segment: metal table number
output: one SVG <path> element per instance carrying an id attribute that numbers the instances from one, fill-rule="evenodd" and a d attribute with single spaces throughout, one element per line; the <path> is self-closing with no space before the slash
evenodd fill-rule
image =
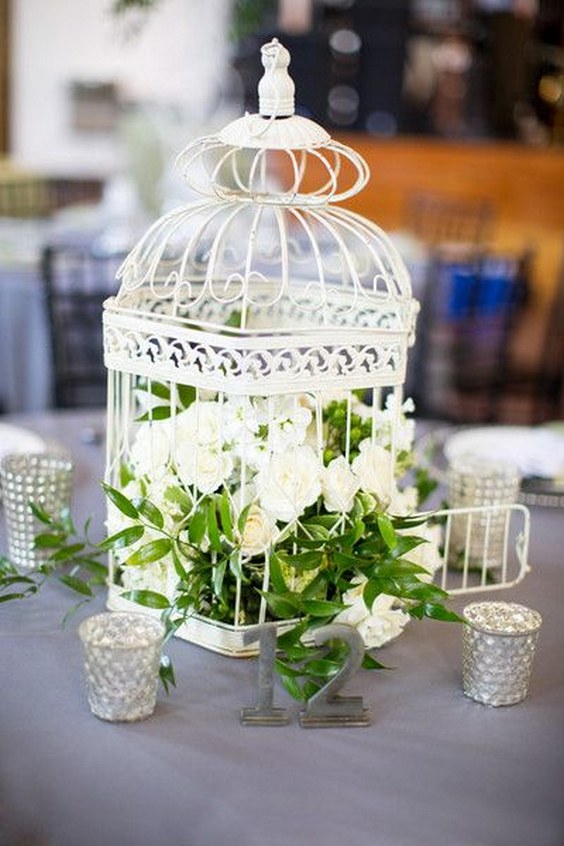
<path id="1" fill-rule="evenodd" d="M 350 647 L 347 659 L 340 671 L 315 694 L 308 700 L 306 708 L 300 713 L 300 724 L 302 728 L 345 727 L 364 727 L 370 725 L 370 713 L 364 706 L 362 696 L 342 696 L 337 693 L 361 666 L 365 652 L 364 642 L 358 631 L 349 625 L 336 623 L 319 628 L 315 634 L 315 644 L 320 646 L 331 640 L 342 640 Z"/>
<path id="2" fill-rule="evenodd" d="M 248 645 L 258 640 L 260 648 L 258 670 L 258 702 L 256 707 L 241 709 L 241 722 L 245 725 L 262 725 L 271 726 L 286 725 L 291 721 L 286 709 L 274 707 L 273 702 L 273 679 L 276 648 L 277 628 L 276 623 L 266 623 L 252 628 L 244 634 L 244 643 Z"/>

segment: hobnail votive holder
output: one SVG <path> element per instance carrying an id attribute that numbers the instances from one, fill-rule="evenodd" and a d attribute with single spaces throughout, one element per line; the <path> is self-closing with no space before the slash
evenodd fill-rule
<path id="1" fill-rule="evenodd" d="M 503 508 L 496 510 L 493 506 L 513 505 L 517 500 L 520 484 L 520 474 L 515 466 L 507 462 L 490 460 L 469 454 L 458 457 L 448 467 L 448 501 L 451 509 L 489 506 L 488 512 L 452 516 L 448 565 L 462 570 L 465 555 L 472 567 L 492 569 L 502 566 L 506 541 L 508 519 L 507 510 Z"/>
<path id="2" fill-rule="evenodd" d="M 36 518 L 30 507 L 30 502 L 39 506 L 49 514 L 57 518 L 70 503 L 72 489 L 73 463 L 69 455 L 60 452 L 14 453 L 4 456 L 0 464 L 0 483 L 5 514 L 7 533 L 8 556 L 19 572 L 25 574 L 37 570 L 51 554 L 52 549 L 35 547 L 35 535 L 47 530 L 44 524 Z"/>
<path id="3" fill-rule="evenodd" d="M 109 721 L 134 721 L 143 719 L 153 714 L 156 704 L 159 668 L 165 628 L 162 622 L 144 614 L 124 612 L 104 612 L 85 619 L 80 625 L 78 631 L 83 648 L 89 705 L 92 713 L 101 719 Z"/>
<path id="4" fill-rule="evenodd" d="M 542 619 L 539 613 L 520 604 L 497 601 L 474 602 L 465 607 L 462 615 L 466 623 L 463 628 L 463 691 L 465 695 L 481 703 L 496 706 L 512 705 L 522 701 L 527 695 L 535 650 Z"/>

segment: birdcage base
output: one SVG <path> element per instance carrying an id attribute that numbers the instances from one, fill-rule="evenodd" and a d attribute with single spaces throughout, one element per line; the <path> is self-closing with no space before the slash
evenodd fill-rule
<path id="1" fill-rule="evenodd" d="M 194 614 L 177 631 L 175 635 L 181 639 L 218 653 L 237 658 L 246 658 L 258 655 L 259 651 L 259 641 L 244 644 L 244 636 L 253 626 L 236 626 L 210 619 L 200 615 Z M 159 610 L 150 609 L 128 600 L 122 596 L 123 590 L 119 585 L 110 585 L 106 604 L 109 610 L 118 611 L 131 611 L 150 615 L 159 618 L 161 613 Z M 278 626 L 279 633 L 287 631 L 297 624 L 298 619 L 279 621 Z"/>

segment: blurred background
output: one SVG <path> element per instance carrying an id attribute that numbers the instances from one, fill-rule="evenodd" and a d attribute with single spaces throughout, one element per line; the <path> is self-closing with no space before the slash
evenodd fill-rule
<path id="1" fill-rule="evenodd" d="M 100 359 L 99 298 L 115 289 L 114 271 L 141 231 L 160 213 L 191 198 L 174 168 L 175 155 L 193 138 L 214 131 L 246 110 L 255 111 L 261 44 L 276 35 L 291 51 L 298 112 L 314 119 L 365 157 L 372 171 L 370 186 L 347 204 L 389 230 L 408 265 L 422 308 L 408 391 L 416 396 L 419 414 L 463 421 L 537 422 L 561 418 L 564 315 L 564 0 L 113 0 L 0 0 L 0 357 L 0 411 L 9 413 L 104 402 L 102 375 L 88 364 Z M 78 348 L 89 351 L 79 366 L 70 331 L 78 322 Z M 93 347 L 86 347 L 88 313 Z"/>

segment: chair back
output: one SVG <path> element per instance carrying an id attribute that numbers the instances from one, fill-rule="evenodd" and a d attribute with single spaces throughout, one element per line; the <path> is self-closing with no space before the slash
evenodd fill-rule
<path id="1" fill-rule="evenodd" d="M 416 192 L 407 199 L 406 219 L 405 224 L 407 230 L 422 242 L 432 247 L 444 244 L 462 244 L 470 246 L 477 246 L 486 243 L 491 234 L 494 218 L 493 207 L 489 201 L 484 199 L 464 199 L 447 197 L 425 192 Z"/>
<path id="2" fill-rule="evenodd" d="M 95 253 L 91 247 L 47 246 L 42 254 L 42 273 L 47 306 L 54 378 L 54 402 L 56 407 L 103 406 L 106 401 L 106 372 L 103 361 L 102 313 L 104 300 L 117 290 L 116 273 L 124 255 L 104 255 Z"/>
<path id="3" fill-rule="evenodd" d="M 520 262 L 510 258 L 497 257 L 487 253 L 477 254 L 472 259 L 456 261 L 446 260 L 441 252 L 435 252 L 430 263 L 422 300 L 415 348 L 412 354 L 413 369 L 410 375 L 410 386 L 420 415 L 458 421 L 486 422 L 495 419 L 497 400 L 503 383 L 514 319 L 525 296 Z"/>

